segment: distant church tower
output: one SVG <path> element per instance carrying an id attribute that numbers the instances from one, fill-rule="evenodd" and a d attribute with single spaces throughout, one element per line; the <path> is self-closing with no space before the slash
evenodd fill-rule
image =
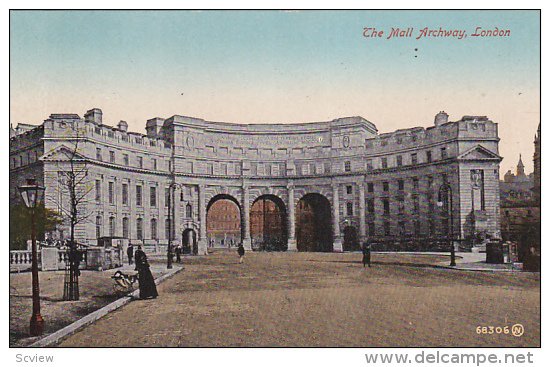
<path id="1" fill-rule="evenodd" d="M 535 138 L 534 142 L 535 150 L 533 158 L 534 166 L 534 174 L 533 172 L 534 180 L 534 186 L 533 190 L 538 204 L 540 205 L 541 176 L 541 127 L 540 122 L 538 128 Z"/>
<path id="2" fill-rule="evenodd" d="M 517 165 L 516 172 L 516 177 L 521 177 L 525 176 L 524 167 L 524 165 L 522 161 L 521 155 L 520 153 L 519 161 Z"/>

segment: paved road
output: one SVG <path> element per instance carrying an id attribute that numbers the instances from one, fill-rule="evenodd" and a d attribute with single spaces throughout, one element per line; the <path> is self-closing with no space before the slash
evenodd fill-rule
<path id="1" fill-rule="evenodd" d="M 445 260 L 437 255 L 422 256 L 389 254 L 374 254 L 372 268 L 362 269 L 359 254 L 299 253 L 248 253 L 244 265 L 239 265 L 235 252 L 219 252 L 210 256 L 188 259 L 184 270 L 159 286 L 160 296 L 157 300 L 135 301 L 63 341 L 61 346 L 333 346 L 434 346 L 540 346 L 540 275 L 525 273 L 474 273 L 435 268 L 431 265 Z M 476 326 L 510 326 L 522 323 L 526 332 L 522 336 L 477 334 Z"/>

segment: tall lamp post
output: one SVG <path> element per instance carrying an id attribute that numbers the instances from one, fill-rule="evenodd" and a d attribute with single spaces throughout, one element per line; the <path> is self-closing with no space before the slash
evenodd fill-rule
<path id="1" fill-rule="evenodd" d="M 33 309 L 30 321 L 30 332 L 31 336 L 38 336 L 42 334 L 44 329 L 44 321 L 40 313 L 39 283 L 36 241 L 36 222 L 35 218 L 36 212 L 36 208 L 40 203 L 42 201 L 45 188 L 37 185 L 35 179 L 28 179 L 26 185 L 19 187 L 19 191 L 26 206 L 31 211 L 31 230 L 32 252 L 32 293 Z"/>
<path id="2" fill-rule="evenodd" d="M 444 204 L 444 200 L 446 200 L 447 204 L 448 230 L 447 235 L 449 242 L 451 259 L 450 260 L 450 266 L 456 266 L 455 251 L 453 240 L 453 233 L 454 235 L 453 227 L 452 188 L 448 182 L 444 182 L 439 188 L 437 205 L 442 208 Z"/>

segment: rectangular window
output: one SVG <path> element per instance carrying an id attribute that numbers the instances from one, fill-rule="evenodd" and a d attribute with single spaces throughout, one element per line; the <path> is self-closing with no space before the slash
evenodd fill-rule
<path id="1" fill-rule="evenodd" d="M 98 161 L 102 161 L 102 155 L 101 148 L 96 148 L 96 158 Z"/>
<path id="2" fill-rule="evenodd" d="M 349 161 L 345 161 L 344 164 L 344 168 L 345 172 L 351 172 L 351 162 Z"/>
<path id="3" fill-rule="evenodd" d="M 374 203 L 374 199 L 368 199 L 367 202 L 367 209 L 369 213 L 373 214 L 375 210 Z"/>
<path id="4" fill-rule="evenodd" d="M 129 219 L 126 217 L 124 217 L 122 222 L 122 226 L 123 238 L 129 238 Z"/>
<path id="5" fill-rule="evenodd" d="M 368 225 L 369 236 L 371 236 L 371 237 L 375 235 L 375 223 L 373 222 L 369 222 Z"/>
<path id="6" fill-rule="evenodd" d="M 108 192 L 109 204 L 113 204 L 114 202 L 114 182 L 109 182 L 108 185 Z"/>
<path id="7" fill-rule="evenodd" d="M 419 211 L 419 199 L 418 195 L 414 195 L 412 198 L 413 200 L 413 213 L 417 214 Z"/>
<path id="8" fill-rule="evenodd" d="M 165 219 L 165 238 L 168 239 L 172 236 L 170 236 L 171 229 L 170 231 L 171 223 L 169 218 Z"/>
<path id="9" fill-rule="evenodd" d="M 151 238 L 156 240 L 157 238 L 157 220 L 153 218 L 152 220 L 151 218 Z"/>
<path id="10" fill-rule="evenodd" d="M 324 164 L 324 173 L 330 173 L 331 171 L 331 165 L 329 161 L 325 161 Z"/>
<path id="11" fill-rule="evenodd" d="M 109 233 L 110 237 L 114 237 L 115 235 L 115 219 L 114 217 L 110 217 L 109 220 Z"/>
<path id="12" fill-rule="evenodd" d="M 171 172 L 172 170 L 172 165 L 170 160 L 167 160 L 166 163 L 166 167 L 167 171 Z"/>
<path id="13" fill-rule="evenodd" d="M 383 201 L 384 214 L 387 215 L 391 214 L 390 213 L 390 206 L 389 199 L 385 199 L 381 200 Z"/>
<path id="14" fill-rule="evenodd" d="M 150 187 L 150 206 L 152 207 L 156 207 L 157 203 L 156 187 Z"/>
<path id="15" fill-rule="evenodd" d="M 353 216 L 353 203 L 351 202 L 347 202 L 346 205 L 347 216 Z"/>
<path id="16" fill-rule="evenodd" d="M 214 170 L 213 163 L 207 163 L 207 174 L 212 175 L 214 174 Z"/>
<path id="17" fill-rule="evenodd" d="M 123 205 L 127 205 L 128 203 L 128 184 L 124 183 L 122 185 L 122 203 Z"/>
<path id="18" fill-rule="evenodd" d="M 96 216 L 96 238 L 100 238 L 101 236 L 101 232 L 102 220 L 101 216 Z"/>
<path id="19" fill-rule="evenodd" d="M 388 168 L 388 161 L 386 157 L 382 157 L 384 158 L 381 158 L 382 168 Z"/>
<path id="20" fill-rule="evenodd" d="M 403 165 L 403 160 L 401 155 L 397 155 L 396 159 L 397 165 L 398 167 Z"/>
<path id="21" fill-rule="evenodd" d="M 165 207 L 168 207 L 170 204 L 170 188 L 165 188 Z"/>
<path id="22" fill-rule="evenodd" d="M 370 182 L 372 183 L 368 183 L 367 186 L 367 188 L 369 193 L 373 193 L 374 191 L 374 183 Z"/>
<path id="23" fill-rule="evenodd" d="M 100 202 L 101 200 L 101 182 L 100 180 L 96 180 L 95 185 L 95 198 L 96 202 Z"/>
<path id="24" fill-rule="evenodd" d="M 397 202 L 398 210 L 399 214 L 404 214 L 405 210 L 405 201 L 403 196 L 398 196 L 397 198 Z"/>
<path id="25" fill-rule="evenodd" d="M 413 177 L 413 188 L 416 190 L 418 190 L 419 186 L 419 179 L 417 177 Z"/>
<path id="26" fill-rule="evenodd" d="M 389 190 L 389 183 L 387 182 L 383 182 L 383 190 L 384 192 L 388 192 Z"/>
<path id="27" fill-rule="evenodd" d="M 412 153 L 411 156 L 411 164 L 414 165 L 418 163 L 418 158 L 417 153 Z"/>
<path id="28" fill-rule="evenodd" d="M 385 221 L 384 224 L 384 235 L 386 236 L 390 236 L 391 234 L 390 227 L 390 223 L 389 221 Z"/>
<path id="29" fill-rule="evenodd" d="M 398 189 L 400 190 L 404 190 L 404 180 L 398 180 Z"/>
<path id="30" fill-rule="evenodd" d="M 353 191 L 353 187 L 351 185 L 347 185 L 346 188 L 346 192 L 349 196 L 350 193 L 351 195 Z"/>
<path id="31" fill-rule="evenodd" d="M 124 165 L 127 166 L 129 165 L 129 158 L 128 154 L 123 154 L 123 157 Z"/>
<path id="32" fill-rule="evenodd" d="M 143 157 L 138 156 L 137 159 L 138 157 L 138 166 L 139 168 L 143 168 Z"/>
<path id="33" fill-rule="evenodd" d="M 225 176 L 228 174 L 228 168 L 227 163 L 221 163 L 220 167 L 221 169 L 221 174 Z"/>
<path id="34" fill-rule="evenodd" d="M 432 162 L 432 153 L 431 151 L 427 151 L 426 154 L 426 158 L 428 163 Z"/>
<path id="35" fill-rule="evenodd" d="M 137 238 L 137 239 L 142 240 L 143 238 L 143 220 L 142 218 L 138 218 L 136 222 Z"/>
<path id="36" fill-rule="evenodd" d="M 110 163 L 115 163 L 115 153 L 114 151 L 110 151 L 109 153 Z"/>
<path id="37" fill-rule="evenodd" d="M 136 187 L 136 205 L 138 206 L 142 206 L 142 186 L 138 185 Z"/>
<path id="38" fill-rule="evenodd" d="M 153 170 L 157 170 L 157 159 L 153 158 L 152 161 L 152 168 Z"/>
<path id="39" fill-rule="evenodd" d="M 372 159 L 367 159 L 366 162 L 366 170 L 368 171 L 372 171 L 373 169 L 373 163 Z"/>
<path id="40" fill-rule="evenodd" d="M 447 152 L 447 151 L 446 147 L 442 147 L 441 150 L 441 159 L 446 159 L 448 157 Z"/>
<path id="41" fill-rule="evenodd" d="M 237 175 L 241 175 L 242 173 L 242 168 L 240 163 L 236 163 L 235 168 L 235 174 Z"/>
<path id="42" fill-rule="evenodd" d="M 428 188 L 431 188 L 433 184 L 433 178 L 432 176 L 428 176 L 427 178 L 427 182 Z"/>

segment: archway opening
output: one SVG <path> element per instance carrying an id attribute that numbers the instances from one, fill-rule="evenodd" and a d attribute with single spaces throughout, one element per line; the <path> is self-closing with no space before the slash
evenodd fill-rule
<path id="1" fill-rule="evenodd" d="M 356 228 L 352 226 L 346 226 L 344 229 L 344 233 L 343 250 L 346 251 L 358 251 L 361 249 L 360 246 L 358 232 Z"/>
<path id="2" fill-rule="evenodd" d="M 252 248 L 256 250 L 265 251 L 287 251 L 287 219 L 285 206 L 283 201 L 276 196 L 267 194 L 261 196 L 255 200 L 251 207 L 250 214 L 250 227 L 252 243 Z"/>
<path id="3" fill-rule="evenodd" d="M 241 240 L 241 213 L 240 206 L 237 200 L 230 195 L 221 194 L 212 198 L 207 206 L 207 232 L 208 246 L 211 248 L 229 248 L 238 246 Z"/>
<path id="4" fill-rule="evenodd" d="M 186 228 L 182 233 L 182 243 L 183 253 L 186 254 L 191 254 L 196 255 L 198 254 L 198 250 L 197 235 L 195 230 L 190 228 Z"/>
<path id="5" fill-rule="evenodd" d="M 296 238 L 298 251 L 329 252 L 333 252 L 333 235 L 332 230 L 331 207 L 329 200 L 321 194 L 311 193 L 302 197 L 298 202 L 296 210 Z"/>

